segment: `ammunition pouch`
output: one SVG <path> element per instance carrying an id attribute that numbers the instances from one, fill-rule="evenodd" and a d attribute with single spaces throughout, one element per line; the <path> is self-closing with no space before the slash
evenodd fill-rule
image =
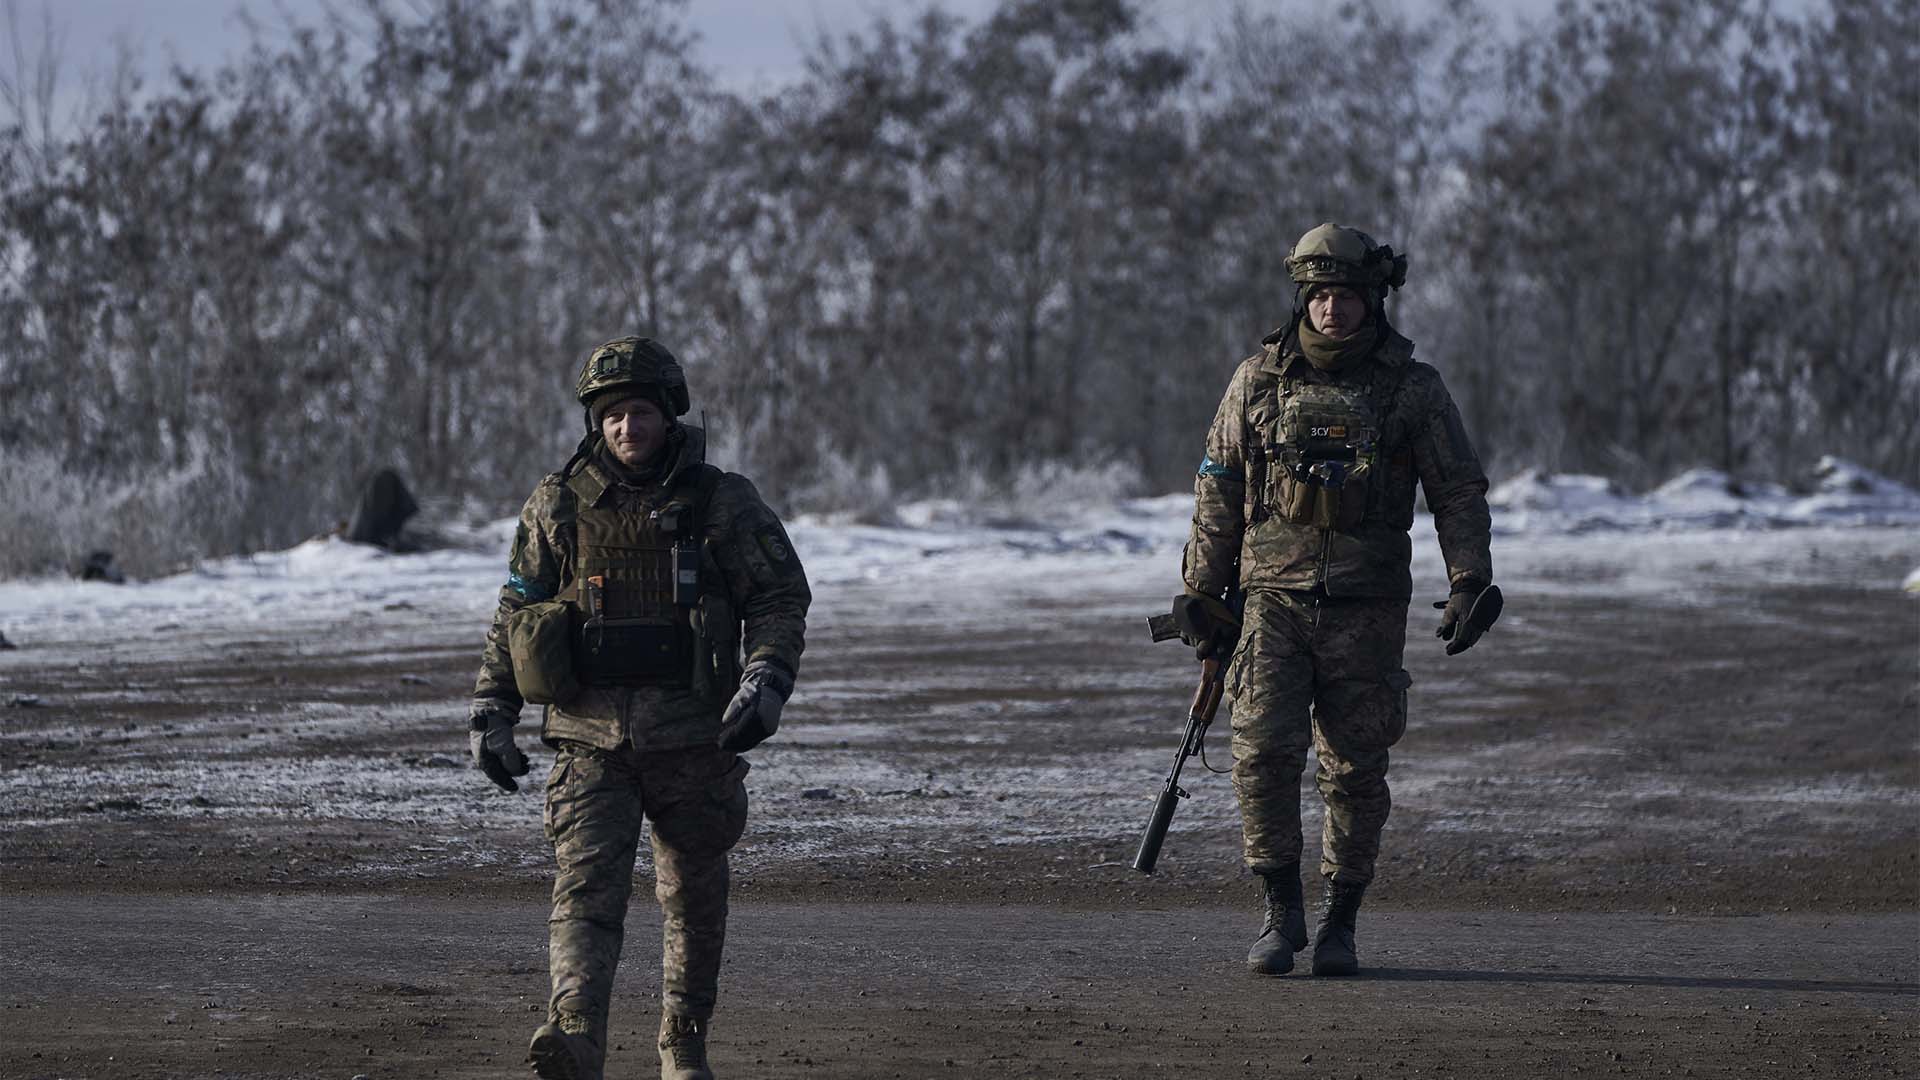
<path id="1" fill-rule="evenodd" d="M 1341 457 L 1304 458 L 1297 453 L 1283 453 L 1280 467 L 1273 470 L 1274 490 L 1271 503 L 1277 516 L 1290 523 L 1348 532 L 1358 527 L 1364 519 L 1371 491 L 1373 463 L 1351 452 Z"/>
<path id="2" fill-rule="evenodd" d="M 564 705 L 578 694 L 581 685 L 576 673 L 573 654 L 573 605 L 561 600 L 526 605 L 512 612 L 506 622 L 507 642 L 517 687 L 525 702 L 540 705 Z"/>

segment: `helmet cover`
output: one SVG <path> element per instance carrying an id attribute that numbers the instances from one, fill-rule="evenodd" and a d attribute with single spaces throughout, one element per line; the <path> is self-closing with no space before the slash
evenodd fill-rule
<path id="1" fill-rule="evenodd" d="M 685 415 L 690 410 L 690 400 L 684 373 L 676 358 L 664 346 L 649 338 L 629 336 L 605 343 L 592 351 L 583 365 L 576 386 L 576 399 L 590 409 L 592 400 L 611 391 L 629 387 L 634 394 L 653 398 L 666 406 L 672 418 Z"/>

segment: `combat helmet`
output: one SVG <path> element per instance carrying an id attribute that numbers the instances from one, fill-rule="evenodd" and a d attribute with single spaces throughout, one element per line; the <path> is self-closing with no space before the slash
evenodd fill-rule
<path id="1" fill-rule="evenodd" d="M 684 415 L 690 410 L 690 400 L 684 372 L 677 360 L 666 347 L 649 338 L 629 336 L 605 343 L 592 351 L 583 365 L 576 386 L 576 398 L 587 411 L 588 430 L 593 432 L 592 401 L 613 390 L 628 388 L 661 404 L 671 419 Z"/>
<path id="2" fill-rule="evenodd" d="M 1359 289 L 1372 302 L 1386 297 L 1389 290 L 1401 288 L 1406 281 L 1407 258 L 1358 229 L 1332 223 L 1324 223 L 1311 229 L 1300 238 L 1285 261 L 1289 276 L 1300 288 L 1301 300 L 1313 285 L 1343 285 Z"/>

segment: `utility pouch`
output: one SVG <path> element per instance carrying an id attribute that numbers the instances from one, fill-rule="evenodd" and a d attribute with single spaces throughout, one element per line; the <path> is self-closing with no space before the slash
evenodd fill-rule
<path id="1" fill-rule="evenodd" d="M 740 625 L 725 595 L 711 593 L 700 597 L 692 612 L 694 636 L 692 686 L 696 695 L 715 704 L 716 708 L 724 709 L 740 685 L 742 668 L 739 655 Z"/>
<path id="2" fill-rule="evenodd" d="M 1276 489 L 1270 502 L 1276 509 L 1276 515 L 1290 524 L 1307 524 L 1314 521 L 1321 492 L 1318 486 L 1294 474 L 1292 469 L 1283 464 L 1275 470 L 1277 482 Z"/>
<path id="3" fill-rule="evenodd" d="M 580 685 L 575 673 L 572 652 L 572 605 L 561 600 L 526 605 L 514 611 L 505 622 L 508 645 L 517 687 L 522 698 L 530 704 L 563 706 L 579 693 Z"/>
<path id="4" fill-rule="evenodd" d="M 698 603 L 700 592 L 700 572 L 701 546 L 699 532 L 699 513 L 693 506 L 676 505 L 657 515 L 661 529 L 673 538 L 670 560 L 672 603 L 683 608 L 689 608 Z"/>
<path id="5" fill-rule="evenodd" d="M 673 589 L 674 603 L 681 607 L 690 607 L 698 603 L 700 591 L 700 545 L 697 537 L 684 536 L 676 540 L 671 554 L 671 571 L 673 578 Z"/>
<path id="6" fill-rule="evenodd" d="M 582 627 L 581 646 L 575 657 L 577 676 L 590 685 L 635 685 L 686 686 L 684 663 L 687 629 L 671 617 L 641 617 L 591 619 Z"/>
<path id="7" fill-rule="evenodd" d="M 1373 471 L 1372 462 L 1363 458 L 1347 465 L 1341 488 L 1335 494 L 1335 504 L 1328 513 L 1329 526 L 1337 531 L 1351 531 L 1359 526 L 1364 518 L 1369 498 Z"/>

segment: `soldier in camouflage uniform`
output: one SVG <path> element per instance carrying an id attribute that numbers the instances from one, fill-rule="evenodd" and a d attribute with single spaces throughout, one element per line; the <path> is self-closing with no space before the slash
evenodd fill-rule
<path id="1" fill-rule="evenodd" d="M 660 1056 L 662 1078 L 709 1079 L 704 1043 L 715 1000 L 727 912 L 728 854 L 742 833 L 747 811 L 745 751 L 773 733 L 795 677 L 811 593 L 781 524 L 747 479 L 704 463 L 704 432 L 677 421 L 690 407 L 683 373 L 666 349 L 647 339 L 625 337 L 591 353 L 575 388 L 587 415 L 588 435 L 568 466 L 544 479 L 523 509 L 470 710 L 475 765 L 510 792 L 529 767 L 512 740 L 526 685 L 560 698 L 546 707 L 540 737 L 558 752 L 546 791 L 545 827 L 559 863 L 549 924 L 551 993 L 547 1022 L 533 1036 L 529 1059 L 543 1079 L 600 1080 L 606 1050 L 609 1004 L 643 820 L 650 821 L 657 899 L 664 915 Z M 522 653 L 516 628 L 544 612 L 553 615 L 570 672 Z"/>
<path id="2" fill-rule="evenodd" d="M 1312 961 L 1316 975 L 1357 972 L 1353 922 L 1374 866 L 1390 804 L 1386 775 L 1390 748 L 1405 732 L 1408 674 L 1401 666 L 1411 588 L 1410 558 L 1416 482 L 1425 488 L 1452 586 L 1439 633 L 1454 654 L 1472 644 L 1497 609 L 1497 589 L 1473 620 L 1474 603 L 1492 583 L 1486 479 L 1438 371 L 1412 358 L 1413 345 L 1388 324 L 1384 299 L 1404 282 L 1406 259 L 1357 230 L 1326 223 L 1306 233 L 1286 261 L 1297 290 L 1292 318 L 1235 372 L 1209 432 L 1196 486 L 1196 511 L 1183 565 L 1185 587 L 1215 607 L 1244 594 L 1244 627 L 1234 647 L 1227 686 L 1232 702 L 1233 781 L 1242 813 L 1245 863 L 1263 880 L 1267 918 L 1247 960 L 1258 974 L 1284 974 L 1308 943 L 1302 897 L 1300 776 L 1311 744 L 1325 813 L 1320 870 L 1327 890 Z"/>

